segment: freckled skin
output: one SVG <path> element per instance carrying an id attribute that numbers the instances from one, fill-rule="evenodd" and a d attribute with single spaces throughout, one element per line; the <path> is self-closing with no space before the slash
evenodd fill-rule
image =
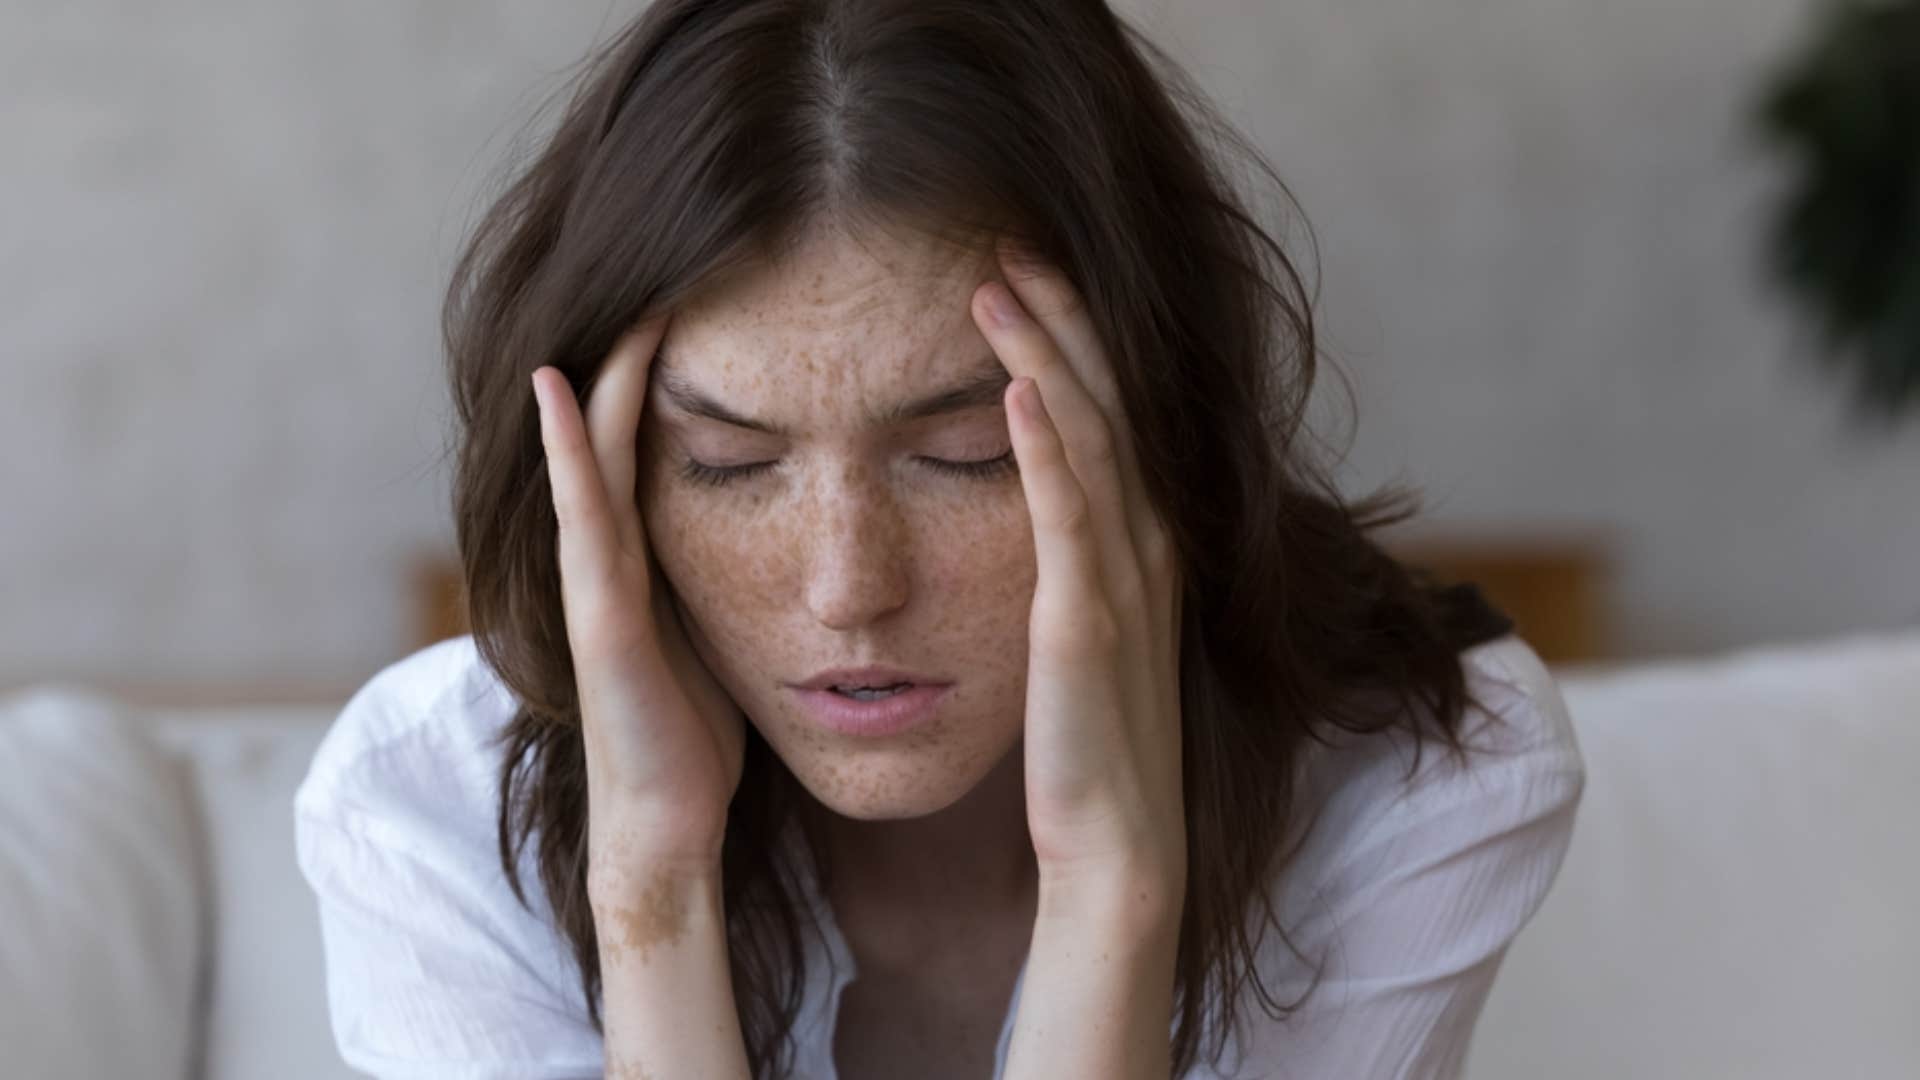
<path id="1" fill-rule="evenodd" d="M 948 387 L 985 363 L 999 363 L 970 315 L 970 297 L 981 281 L 1002 279 L 992 256 L 889 235 L 852 236 L 823 226 L 778 264 L 760 267 L 673 313 L 657 360 L 739 414 L 778 423 L 794 433 L 787 439 L 690 416 L 668 403 L 654 379 L 642 425 L 639 500 L 652 548 L 689 617 L 689 639 L 719 681 L 808 790 L 839 815 L 868 820 L 918 817 L 945 808 L 974 788 L 1019 742 L 1023 725 L 1028 621 L 1036 574 L 1031 526 L 1019 477 L 1010 470 L 987 479 L 943 474 L 916 458 L 986 461 L 1012 448 L 1000 405 L 917 421 L 892 429 L 872 427 L 868 413 Z M 807 722 L 786 683 L 804 680 L 823 667 L 870 662 L 889 663 L 956 684 L 933 723 L 898 737 L 874 740 L 842 738 Z M 679 475 L 687 456 L 712 467 L 777 461 L 773 468 L 712 488 Z"/>

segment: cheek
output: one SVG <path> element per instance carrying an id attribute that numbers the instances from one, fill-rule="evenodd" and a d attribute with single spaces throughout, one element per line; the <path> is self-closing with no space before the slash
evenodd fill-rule
<path id="1" fill-rule="evenodd" d="M 1036 579 L 1036 564 L 1030 525 L 1022 502 L 999 498 L 982 500 L 974 513 L 961 520 L 949 520 L 925 536 L 920 549 L 926 562 L 922 569 L 927 602 L 935 608 L 932 633 L 956 653 L 1004 671 L 1021 671 L 1026 661 L 1026 637 Z"/>
<path id="2" fill-rule="evenodd" d="M 666 479 L 642 490 L 640 506 L 653 557 L 699 628 L 729 652 L 738 648 L 736 623 L 750 625 L 763 619 L 762 608 L 778 593 L 777 584 L 784 572 L 778 548 L 744 528 L 738 514 L 727 509 L 725 502 Z"/>

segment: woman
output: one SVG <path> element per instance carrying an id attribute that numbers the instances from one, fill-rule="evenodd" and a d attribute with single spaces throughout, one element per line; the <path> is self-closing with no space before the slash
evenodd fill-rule
<path id="1" fill-rule="evenodd" d="M 592 59 L 549 140 L 479 226 L 451 286 L 445 326 L 460 427 L 455 506 L 474 633 L 395 663 L 353 697 L 296 798 L 300 862 L 320 901 L 336 1034 L 347 1061 L 378 1076 L 1453 1077 L 1504 949 L 1540 903 L 1564 856 L 1585 772 L 1562 704 L 1541 662 L 1469 585 L 1443 589 L 1382 553 L 1367 532 L 1413 514 L 1405 491 L 1344 503 L 1302 422 L 1317 355 L 1309 300 L 1293 268 L 1234 193 L 1206 132 L 1273 175 L 1164 58 L 1097 0 L 659 0 Z"/>

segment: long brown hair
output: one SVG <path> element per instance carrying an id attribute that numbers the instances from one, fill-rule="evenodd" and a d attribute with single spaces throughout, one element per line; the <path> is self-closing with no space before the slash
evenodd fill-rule
<path id="1" fill-rule="evenodd" d="M 1396 563 L 1367 534 L 1417 513 L 1417 494 L 1393 487 L 1349 504 L 1333 488 L 1328 451 L 1304 423 L 1319 356 L 1310 293 L 1280 245 L 1260 225 L 1230 163 L 1294 201 L 1261 153 L 1226 123 L 1167 56 L 1097 0 L 658 0 L 588 58 L 564 91 L 564 110 L 480 221 L 452 276 L 443 322 L 458 425 L 454 507 L 472 629 L 480 653 L 522 705 L 500 738 L 499 858 L 522 904 L 518 856 L 535 843 L 541 885 L 578 962 L 588 1016 L 601 1029 L 598 953 L 586 889 L 586 769 L 557 569 L 556 526 L 528 373 L 551 363 L 587 398 L 604 357 L 624 330 L 782 248 L 820 216 L 983 243 L 1002 230 L 1022 237 L 1075 281 L 1109 350 L 1150 495 L 1169 523 L 1184 573 L 1181 684 L 1189 874 L 1177 956 L 1175 1074 L 1187 1071 L 1208 1035 L 1214 1059 L 1249 981 L 1276 1020 L 1289 1012 L 1259 983 L 1247 915 L 1281 932 L 1268 889 L 1291 855 L 1296 761 L 1330 726 L 1365 734 L 1399 726 L 1441 741 L 1464 760 L 1458 725 L 1470 698 L 1457 653 L 1509 627 L 1470 587 L 1442 588 L 1425 572 Z M 743 778 L 730 808 L 722 871 L 734 987 L 755 1076 L 784 1076 L 803 988 L 800 879 L 778 839 L 805 792 L 750 724 Z"/>

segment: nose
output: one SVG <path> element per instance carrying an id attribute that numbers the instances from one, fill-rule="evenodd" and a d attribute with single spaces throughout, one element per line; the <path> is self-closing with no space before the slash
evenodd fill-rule
<path id="1" fill-rule="evenodd" d="M 856 483 L 838 485 L 817 500 L 808 559 L 807 602 L 814 616 L 822 625 L 835 629 L 853 629 L 872 622 L 904 606 L 910 590 L 910 545 L 900 510 L 880 486 Z"/>

